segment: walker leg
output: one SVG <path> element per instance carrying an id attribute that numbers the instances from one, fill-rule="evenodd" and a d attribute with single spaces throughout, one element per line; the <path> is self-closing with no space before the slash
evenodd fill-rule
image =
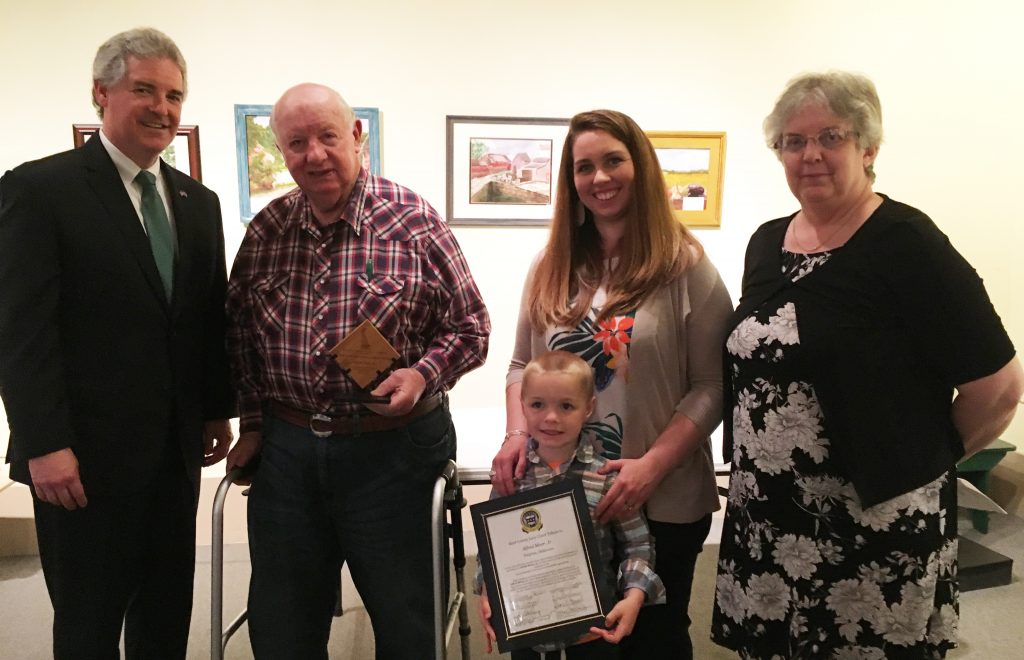
<path id="1" fill-rule="evenodd" d="M 461 511 L 467 504 L 463 496 L 461 483 L 456 482 L 456 489 L 449 509 L 452 521 L 451 528 L 451 536 L 453 543 L 453 564 L 455 568 L 456 591 L 461 594 L 466 594 L 465 583 L 465 569 L 466 563 L 463 533 L 463 525 Z M 458 609 L 459 629 L 461 644 L 462 660 L 470 660 L 470 640 L 471 628 L 469 623 L 468 604 L 468 598 L 462 598 Z"/>
<path id="2" fill-rule="evenodd" d="M 444 497 L 447 486 L 453 474 L 457 473 L 454 462 L 450 459 L 435 483 L 431 505 L 431 524 L 433 563 L 433 573 L 435 650 L 434 654 L 435 660 L 447 660 L 446 640 L 447 600 L 445 596 L 447 584 L 443 584 L 447 557 L 447 541 Z"/>
<path id="3" fill-rule="evenodd" d="M 236 468 L 226 475 L 219 485 L 214 498 L 212 517 L 211 566 L 211 660 L 223 660 L 226 646 L 231 637 L 247 618 L 247 611 L 243 610 L 227 628 L 223 629 L 223 558 L 224 518 L 223 511 L 226 497 L 230 488 L 241 476 L 243 471 Z"/>

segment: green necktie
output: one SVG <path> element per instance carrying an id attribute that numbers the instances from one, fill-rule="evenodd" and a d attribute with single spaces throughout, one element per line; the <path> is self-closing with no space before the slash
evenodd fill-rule
<path id="1" fill-rule="evenodd" d="M 168 300 L 170 300 L 173 287 L 173 277 L 175 253 L 175 242 L 163 202 L 157 191 L 155 175 L 149 171 L 141 170 L 134 180 L 140 187 L 142 192 L 141 209 L 144 223 L 154 257 Z"/>

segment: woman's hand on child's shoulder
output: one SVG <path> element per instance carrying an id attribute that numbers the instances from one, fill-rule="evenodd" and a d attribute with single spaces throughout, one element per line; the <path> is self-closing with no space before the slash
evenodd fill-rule
<path id="1" fill-rule="evenodd" d="M 598 470 L 599 474 L 615 473 L 614 483 L 604 495 L 594 513 L 602 524 L 609 524 L 614 520 L 621 520 L 631 517 L 644 506 L 663 476 L 659 474 L 652 461 L 642 457 L 635 459 L 619 459 L 609 461 Z"/>
<path id="2" fill-rule="evenodd" d="M 646 596 L 644 590 L 637 588 L 630 588 L 619 602 L 613 608 L 606 618 L 605 628 L 592 627 L 590 630 L 608 642 L 614 644 L 618 644 L 633 631 L 639 611 L 644 602 Z"/>
<path id="3" fill-rule="evenodd" d="M 502 446 L 492 461 L 490 473 L 492 486 L 502 497 L 515 493 L 515 482 L 524 476 L 527 465 L 526 455 L 527 437 L 523 431 L 517 433 L 509 432 Z"/>

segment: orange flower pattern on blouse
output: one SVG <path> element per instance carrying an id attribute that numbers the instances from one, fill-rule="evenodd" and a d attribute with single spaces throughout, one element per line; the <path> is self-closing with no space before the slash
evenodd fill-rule
<path id="1" fill-rule="evenodd" d="M 634 322 L 632 317 L 624 316 L 622 317 L 615 317 L 600 322 L 598 331 L 594 335 L 594 339 L 602 344 L 603 353 L 613 358 L 623 350 L 627 348 Z"/>

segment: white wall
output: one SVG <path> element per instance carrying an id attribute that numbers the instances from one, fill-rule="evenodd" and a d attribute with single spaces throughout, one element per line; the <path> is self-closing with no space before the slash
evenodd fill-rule
<path id="1" fill-rule="evenodd" d="M 1024 278 L 1024 200 L 1019 191 L 1024 134 L 1018 112 L 1024 98 L 1023 51 L 1019 30 L 1024 14 L 1017 3 L 982 0 L 965 5 L 957 3 L 868 1 L 839 4 L 805 0 L 712 2 L 592 0 L 586 3 L 528 0 L 512 3 L 459 0 L 432 3 L 395 0 L 361 3 L 180 0 L 170 5 L 108 0 L 100 8 L 75 2 L 0 0 L 4 3 L 0 35 L 0 78 L 5 95 L 0 126 L 0 170 L 71 146 L 71 123 L 96 121 L 89 100 L 90 63 L 97 46 L 114 32 L 138 25 L 154 25 L 175 38 L 190 63 L 190 92 L 182 122 L 200 125 L 204 182 L 221 195 L 230 259 L 244 231 L 238 218 L 233 103 L 272 103 L 286 87 L 306 79 L 336 86 L 352 104 L 382 109 L 382 155 L 384 174 L 418 191 L 442 211 L 445 206 L 445 115 L 566 116 L 594 107 L 620 108 L 649 130 L 720 130 L 728 132 L 722 228 L 697 232 L 734 295 L 738 294 L 743 248 L 757 224 L 795 209 L 778 163 L 763 143 L 759 126 L 786 80 L 805 69 L 846 68 L 864 72 L 876 81 L 883 103 L 887 136 L 877 166 L 877 190 L 926 210 L 980 272 L 1015 343 L 1024 347 L 1024 315 L 1018 290 Z M 457 228 L 457 233 L 490 309 L 495 326 L 488 365 L 464 378 L 452 397 L 459 410 L 500 408 L 519 291 L 527 263 L 546 235 L 539 229 Z M 1024 422 L 1018 421 L 1006 438 L 1024 446 Z M 462 430 L 462 446 L 473 438 Z"/>

